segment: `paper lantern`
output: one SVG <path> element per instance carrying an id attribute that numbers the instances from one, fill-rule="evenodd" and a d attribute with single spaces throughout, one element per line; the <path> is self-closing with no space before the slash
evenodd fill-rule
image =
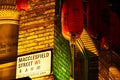
<path id="1" fill-rule="evenodd" d="M 73 0 L 75 1 L 71 0 L 66 0 L 63 4 L 61 13 L 61 17 L 62 31 L 63 36 L 68 40 L 71 40 L 69 39 L 73 36 L 79 37 L 81 34 L 83 30 L 84 24 L 84 11 L 82 2 L 79 0 Z"/>
<path id="2" fill-rule="evenodd" d="M 74 43 L 77 37 L 78 38 L 79 38 L 83 30 L 84 24 L 84 12 L 83 5 L 81 1 L 82 0 L 66 0 L 63 4 L 61 12 L 61 21 L 62 29 L 62 33 L 65 39 L 69 40 L 70 41 L 71 53 L 71 57 L 72 61 L 71 59 L 72 67 L 72 77 L 74 80 L 74 69 L 75 71 L 74 67 L 74 63 L 75 65 L 74 60 Z"/>
<path id="3" fill-rule="evenodd" d="M 62 7 L 61 16 L 61 21 L 62 29 L 62 33 L 63 37 L 67 40 L 70 40 L 70 33 L 68 29 L 68 17 L 67 13 L 68 15 L 67 8 L 67 1 L 65 2 L 64 3 Z"/>
<path id="4" fill-rule="evenodd" d="M 29 5 L 28 2 L 29 4 L 28 0 L 16 0 L 16 6 L 18 10 L 18 11 L 23 10 L 27 11 L 29 9 Z"/>
<path id="5" fill-rule="evenodd" d="M 108 34 L 109 26 L 109 22 L 110 24 L 108 15 L 109 13 L 109 5 L 108 7 L 109 3 L 105 0 L 88 0 L 87 9 L 86 13 L 87 21 L 87 30 L 91 37 L 92 36 L 94 38 L 99 38 L 97 37 L 106 36 L 104 35 Z"/>
<path id="6" fill-rule="evenodd" d="M 120 21 L 117 13 L 113 11 L 110 11 L 109 15 L 110 19 L 110 27 L 109 34 L 106 35 L 102 40 L 101 44 L 103 45 L 107 45 L 108 47 L 112 49 L 116 48 L 120 46 L 120 29 L 119 31 L 120 27 Z"/>

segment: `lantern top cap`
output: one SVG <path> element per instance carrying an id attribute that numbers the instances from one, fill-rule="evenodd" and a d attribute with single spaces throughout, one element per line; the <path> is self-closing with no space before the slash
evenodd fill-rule
<path id="1" fill-rule="evenodd" d="M 19 15 L 18 11 L 12 10 L 7 10 L 1 9 L 0 12 L 0 24 L 17 24 L 18 26 L 19 22 L 18 24 L 19 17 Z"/>
<path id="2" fill-rule="evenodd" d="M 1 8 L 0 13 L 0 19 L 6 19 L 19 20 L 19 15 L 18 11 L 10 10 L 2 10 Z"/>

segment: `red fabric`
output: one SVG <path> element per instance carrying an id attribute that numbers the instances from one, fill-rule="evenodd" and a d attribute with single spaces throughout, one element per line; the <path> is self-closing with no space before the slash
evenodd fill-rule
<path id="1" fill-rule="evenodd" d="M 109 27 L 109 19 L 107 15 L 109 14 L 109 8 L 108 7 L 109 3 L 105 0 L 88 0 L 87 9 L 86 13 L 87 21 L 87 28 L 88 32 L 91 36 L 96 38 L 98 35 L 106 35 Z"/>
<path id="2" fill-rule="evenodd" d="M 100 3 L 99 10 L 99 26 L 98 30 L 99 28 L 99 33 L 103 34 L 101 35 L 104 36 L 106 35 L 109 34 L 110 24 L 110 20 L 109 15 L 110 9 L 108 5 L 110 5 L 108 4 L 110 3 L 105 0 L 100 0 L 100 1 L 99 5 Z"/>
<path id="3" fill-rule="evenodd" d="M 28 7 L 28 0 L 16 0 L 16 6 L 19 11 L 22 10 L 26 10 L 26 12 L 29 8 Z"/>
<path id="4" fill-rule="evenodd" d="M 68 12 L 68 16 L 69 20 L 68 18 L 69 28 L 68 26 L 70 33 L 76 34 L 77 33 L 81 34 L 83 30 L 84 24 L 84 11 L 82 2 L 79 0 L 69 0 L 69 2 L 68 7 L 69 5 Z"/>
<path id="5" fill-rule="evenodd" d="M 67 5 L 68 1 L 65 1 L 62 7 L 61 15 L 61 19 L 62 29 L 62 35 L 63 35 L 65 39 L 70 40 L 70 34 L 68 28 L 68 18 Z"/>
<path id="6" fill-rule="evenodd" d="M 87 30 L 90 35 L 90 36 L 95 37 L 96 37 L 96 36 L 98 33 L 98 28 L 99 24 L 98 26 L 99 18 L 98 20 L 99 16 L 98 18 L 99 9 L 98 11 L 99 1 L 97 0 L 88 0 L 87 9 L 86 13 L 87 21 Z"/>
<path id="7" fill-rule="evenodd" d="M 109 34 L 107 34 L 104 38 L 105 43 L 111 48 L 115 48 L 120 46 L 120 21 L 118 16 L 116 12 L 111 11 L 109 15 L 110 17 L 110 30 Z"/>
<path id="8" fill-rule="evenodd" d="M 79 37 L 80 36 L 83 30 L 84 24 L 84 14 L 83 5 L 81 1 L 79 0 L 73 0 L 75 1 L 71 0 L 66 0 L 63 4 L 61 13 L 61 17 L 62 31 L 63 36 L 68 40 L 70 39 L 71 35 L 76 35 L 77 33 Z"/>

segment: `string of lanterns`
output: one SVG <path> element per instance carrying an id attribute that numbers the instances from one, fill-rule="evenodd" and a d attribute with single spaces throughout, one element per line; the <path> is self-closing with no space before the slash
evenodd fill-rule
<path id="1" fill-rule="evenodd" d="M 120 20 L 118 14 L 109 7 L 113 5 L 111 4 L 110 6 L 110 3 L 106 0 L 88 0 L 86 13 L 87 21 L 87 30 L 89 34 L 91 37 L 96 39 L 100 41 L 100 43 L 101 47 L 102 47 L 106 46 L 107 48 L 112 49 L 116 48 L 120 46 L 120 30 L 119 32 L 120 22 L 119 24 Z"/>
<path id="2" fill-rule="evenodd" d="M 109 48 L 118 47 L 120 46 L 120 30 L 119 32 L 120 23 L 119 23 L 120 21 L 117 14 L 115 12 L 111 11 L 109 5 L 110 3 L 105 0 L 88 0 L 87 5 L 86 13 L 87 25 L 87 30 L 90 36 L 95 39 L 100 40 L 100 44 L 103 45 L 102 48 L 104 45 L 108 45 Z M 72 58 L 72 76 L 74 79 L 74 43 L 76 39 L 80 38 L 82 32 L 84 27 L 84 8 L 82 0 L 64 0 L 66 1 L 62 4 L 61 13 L 61 20 L 62 34 L 64 38 L 70 42 Z M 28 11 L 30 7 L 29 0 L 16 0 L 16 9 L 17 7 L 18 11 L 23 10 Z"/>

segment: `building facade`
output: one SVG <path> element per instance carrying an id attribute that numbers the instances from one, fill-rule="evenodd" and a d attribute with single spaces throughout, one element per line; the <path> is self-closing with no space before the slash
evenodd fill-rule
<path id="1" fill-rule="evenodd" d="M 30 7 L 28 11 L 22 10 L 18 11 L 16 7 L 16 0 L 0 0 L 0 80 L 9 80 L 21 78 L 29 76 L 32 80 L 70 80 L 71 78 L 71 53 L 69 41 L 65 40 L 63 36 L 61 30 L 61 20 L 60 12 L 62 4 L 65 0 L 29 0 L 29 3 Z M 81 37 L 76 40 L 75 45 L 75 80 L 118 80 L 119 78 L 119 66 L 116 66 L 117 63 L 119 63 L 119 57 L 116 53 L 106 49 L 101 49 L 98 41 L 95 40 L 90 37 L 86 30 L 87 29 L 84 29 L 81 35 Z M 117 72 L 117 76 L 115 76 L 116 74 L 115 73 Z"/>

